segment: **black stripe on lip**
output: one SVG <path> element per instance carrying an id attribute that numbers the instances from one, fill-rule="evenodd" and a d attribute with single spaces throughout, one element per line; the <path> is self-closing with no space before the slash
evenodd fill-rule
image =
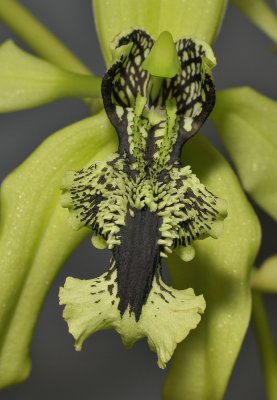
<path id="1" fill-rule="evenodd" d="M 125 223 L 120 232 L 121 240 L 121 244 L 113 249 L 113 254 L 118 272 L 118 295 L 120 300 L 118 307 L 122 316 L 130 305 L 129 311 L 134 313 L 137 321 L 139 320 L 143 305 L 145 304 L 152 286 L 152 282 L 159 262 L 159 247 L 157 243 L 160 234 L 159 229 L 161 222 L 157 214 L 150 212 L 148 208 L 140 210 L 134 210 L 134 218 L 128 212 Z"/>

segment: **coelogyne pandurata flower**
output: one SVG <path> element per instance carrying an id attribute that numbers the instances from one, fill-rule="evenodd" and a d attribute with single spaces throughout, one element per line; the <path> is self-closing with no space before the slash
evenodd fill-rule
<path id="1" fill-rule="evenodd" d="M 105 161 L 97 162 L 85 169 L 67 173 L 62 186 L 63 191 L 62 202 L 70 211 L 70 220 L 76 229 L 86 226 L 93 230 L 92 242 L 96 247 L 112 249 L 112 257 L 109 270 L 98 278 L 89 280 L 68 279 L 60 292 L 60 302 L 65 305 L 64 316 L 76 341 L 76 349 L 80 349 L 84 340 L 92 333 L 101 329 L 114 328 L 122 337 L 124 344 L 130 346 L 141 337 L 147 336 L 150 347 L 158 353 L 158 365 L 162 368 L 171 357 L 177 344 L 187 336 L 190 330 L 196 327 L 205 308 L 205 302 L 202 295 L 196 297 L 192 289 L 176 290 L 166 285 L 161 276 L 161 258 L 165 257 L 175 249 L 184 260 L 189 261 L 194 255 L 192 241 L 210 236 L 217 237 L 221 231 L 222 221 L 226 215 L 225 203 L 203 186 L 188 166 L 183 167 L 179 159 L 183 144 L 199 130 L 214 106 L 215 92 L 211 74 L 215 61 L 211 48 L 206 43 L 190 38 L 183 38 L 174 43 L 169 32 L 163 32 L 155 44 L 149 35 L 138 28 L 118 37 L 114 44 L 114 61 L 103 78 L 102 93 L 105 110 L 119 137 L 119 151 Z"/>

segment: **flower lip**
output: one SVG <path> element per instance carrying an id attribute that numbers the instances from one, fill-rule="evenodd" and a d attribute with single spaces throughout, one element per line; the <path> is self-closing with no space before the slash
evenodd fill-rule
<path id="1" fill-rule="evenodd" d="M 64 205 L 70 209 L 74 225 L 90 227 L 94 234 L 105 240 L 93 239 L 97 246 L 107 245 L 113 255 L 109 271 L 97 279 L 81 283 L 76 280 L 69 280 L 61 291 L 61 302 L 66 305 L 64 315 L 77 342 L 78 349 L 86 336 L 97 330 L 113 327 L 120 333 L 125 344 L 130 346 L 141 337 L 147 336 L 150 347 L 157 351 L 160 366 L 164 367 L 175 347 L 198 323 L 205 306 L 204 298 L 195 295 L 192 289 L 180 292 L 166 285 L 160 275 L 160 260 L 177 248 L 186 247 L 189 251 L 181 251 L 183 258 L 190 259 L 194 256 L 192 241 L 216 235 L 227 213 L 218 198 L 204 187 L 188 166 L 182 167 L 179 156 L 183 143 L 196 133 L 212 108 L 214 100 L 214 87 L 206 57 L 209 51 L 204 44 L 185 37 L 174 43 L 166 33 L 159 39 L 155 49 L 154 41 L 147 33 L 137 29 L 118 38 L 115 47 L 115 60 L 103 78 L 102 91 L 105 109 L 118 134 L 120 142 L 118 152 L 108 160 L 96 163 L 85 169 L 68 174 L 63 186 L 64 194 Z M 169 46 L 177 58 L 182 70 L 172 78 L 153 76 L 143 68 L 144 61 L 152 49 L 161 54 L 160 47 L 163 40 L 169 40 Z"/>

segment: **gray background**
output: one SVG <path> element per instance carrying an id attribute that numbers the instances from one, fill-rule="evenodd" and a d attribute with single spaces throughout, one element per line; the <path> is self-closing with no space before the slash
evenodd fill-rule
<path id="1" fill-rule="evenodd" d="M 148 350 L 145 341 L 139 341 L 132 350 L 125 350 L 118 335 L 114 331 L 101 332 L 88 339 L 81 354 L 73 350 L 73 341 L 61 316 L 61 309 L 58 305 L 58 289 L 68 275 L 88 278 L 97 275 L 103 271 L 109 257 L 108 253 L 93 250 L 88 241 L 83 243 L 66 264 L 57 277 L 46 300 L 36 329 L 32 347 L 33 368 L 29 379 L 24 383 L 0 392 L 0 400 L 68 399 L 87 399 L 158 400 L 166 371 L 159 370 L 156 364 L 156 356 Z M 276 97 L 276 59 L 271 50 L 271 42 L 231 5 L 228 9 L 221 33 L 214 47 L 218 62 L 218 67 L 215 71 L 217 89 L 233 86 L 249 85 L 271 97 Z M 37 109 L 20 112 L 0 116 L 1 131 L 0 138 L 0 179 L 24 160 L 37 146 L 46 137 L 60 128 L 86 116 L 86 108 L 79 100 L 63 100 Z M 105 69 L 98 44 L 92 20 L 90 0 L 26 0 L 21 1 L 71 48 L 96 73 L 102 76 Z M 225 399 L 230 400 L 263 400 L 265 396 L 252 328 L 251 325 L 232 375 Z M 264 233 L 264 242 L 258 258 L 258 262 L 276 251 L 276 226 L 264 213 L 258 210 Z M 276 312 L 277 298 L 273 296 L 264 296 L 276 340 L 277 327 Z M 209 122 L 202 131 L 222 150 L 221 143 L 217 138 L 212 126 Z M 0 41 L 13 36 L 6 27 L 0 25 Z M 17 38 L 16 42 L 26 48 Z"/>

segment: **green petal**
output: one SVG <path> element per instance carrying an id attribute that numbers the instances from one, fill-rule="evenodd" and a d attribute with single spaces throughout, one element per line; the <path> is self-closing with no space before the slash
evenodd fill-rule
<path id="1" fill-rule="evenodd" d="M 224 90 L 217 93 L 217 103 L 214 111 L 211 116 L 215 124 L 219 134 L 237 169 L 237 171 L 245 189 L 264 210 L 277 221 L 277 171 L 276 167 L 277 151 L 277 137 L 276 133 L 277 119 L 277 102 L 270 99 L 264 96 L 252 89 L 247 87 Z"/>
<path id="2" fill-rule="evenodd" d="M 100 79 L 87 75 L 82 75 L 66 71 L 39 58 L 31 55 L 17 47 L 12 41 L 8 41 L 0 46 L 0 112 L 6 112 L 19 110 L 38 106 L 65 97 L 91 97 L 100 96 L 100 89 L 101 83 Z"/>
<path id="3" fill-rule="evenodd" d="M 135 27 L 139 27 L 148 31 L 150 35 L 157 39 L 160 33 L 164 31 L 169 31 L 175 40 L 183 36 L 194 36 L 199 39 L 211 43 L 214 39 L 220 26 L 225 10 L 227 4 L 227 0 L 214 0 L 208 3 L 206 0 L 146 0 L 93 0 L 94 14 L 96 22 L 96 26 L 105 59 L 108 65 L 111 60 L 110 44 L 116 36 L 123 31 Z"/>
<path id="4" fill-rule="evenodd" d="M 277 44 L 277 14 L 271 9 L 266 0 L 232 0 L 235 5 L 255 24 Z"/>
<path id="5" fill-rule="evenodd" d="M 260 267 L 253 272 L 251 284 L 254 289 L 259 290 L 265 292 L 273 293 L 277 293 L 277 255 L 273 255 L 264 261 Z"/>
<path id="6" fill-rule="evenodd" d="M 194 260 L 188 263 L 184 263 L 176 256 L 170 259 L 172 281 L 177 288 L 192 286 L 196 292 L 203 293 L 207 304 L 207 308 L 199 326 L 177 349 L 173 357 L 173 361 L 165 383 L 164 398 L 170 400 L 194 399 L 209 400 L 218 400 L 222 398 L 249 322 L 251 303 L 251 295 L 249 285 L 249 271 L 258 248 L 260 239 L 260 231 L 257 219 L 229 165 L 209 143 L 199 136 L 191 140 L 185 147 L 183 155 L 183 160 L 190 164 L 197 175 L 211 190 L 228 201 L 228 216 L 224 222 L 224 230 L 219 239 L 215 240 L 210 238 L 195 243 L 196 253 Z"/>
<path id="7" fill-rule="evenodd" d="M 104 112 L 77 123 L 68 127 L 49 137 L 23 164 L 7 177 L 2 186 L 1 193 L 0 260 L 0 327 L 0 388 L 23 380 L 28 374 L 30 368 L 29 349 L 32 333 L 41 307 L 46 294 L 55 276 L 71 252 L 87 234 L 85 228 L 78 232 L 73 231 L 68 222 L 68 211 L 62 208 L 60 204 L 60 183 L 65 170 L 70 169 L 77 169 L 96 159 L 100 159 L 116 149 L 116 138 Z"/>

